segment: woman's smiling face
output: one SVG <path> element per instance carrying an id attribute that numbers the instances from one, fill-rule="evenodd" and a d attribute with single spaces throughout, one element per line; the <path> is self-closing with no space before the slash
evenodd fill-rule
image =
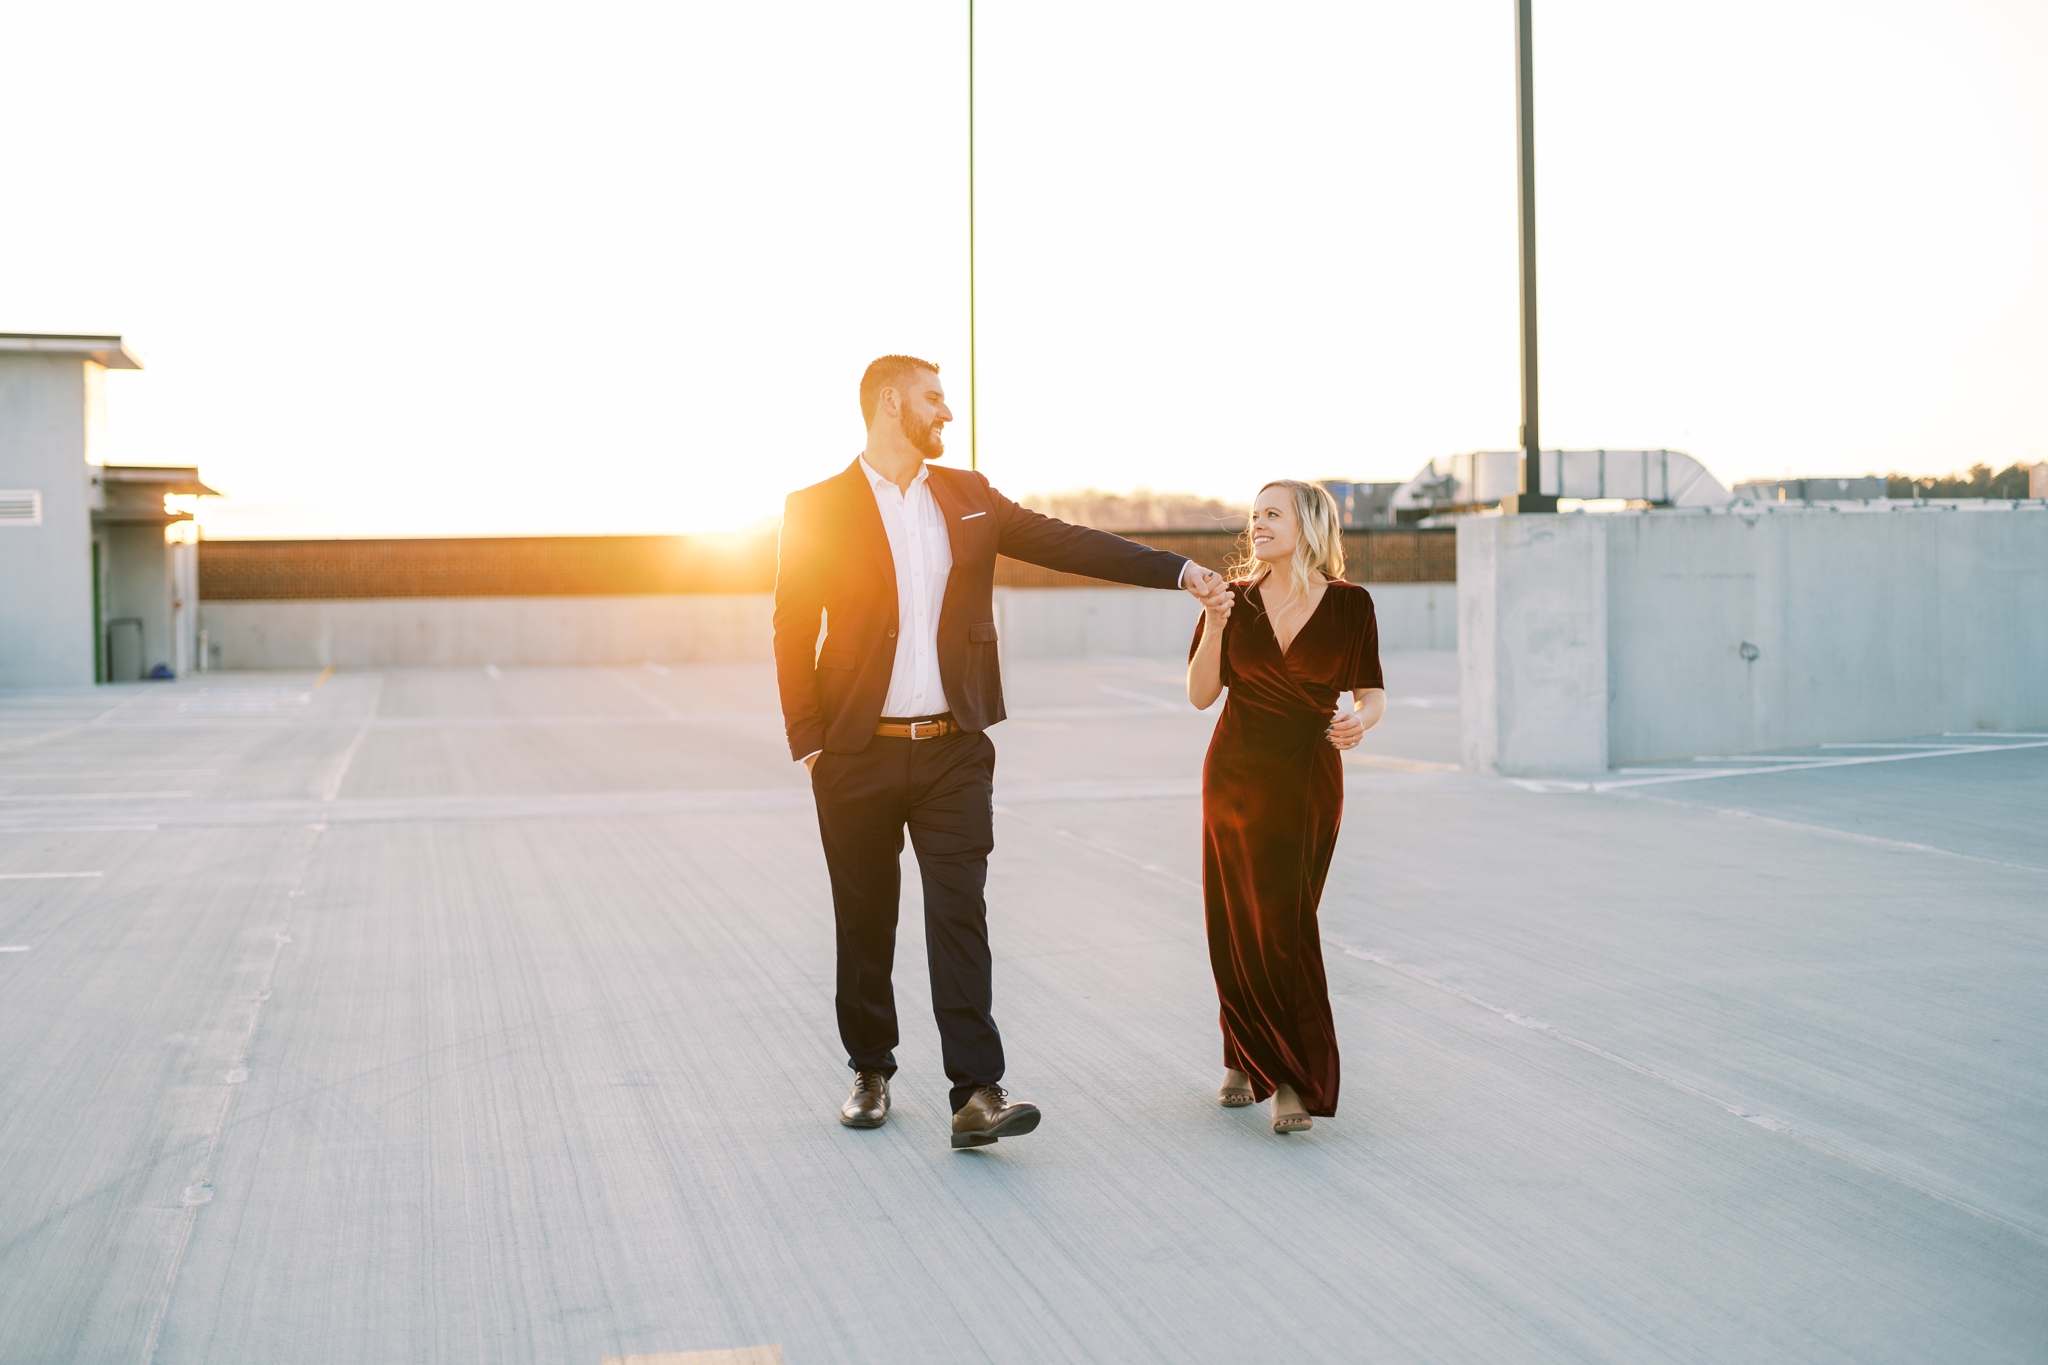
<path id="1" fill-rule="evenodd" d="M 1261 490 L 1254 503 L 1251 519 L 1252 550 L 1254 558 L 1265 564 L 1283 564 L 1293 553 L 1300 539 L 1300 525 L 1292 494 L 1283 487 L 1272 486 Z"/>

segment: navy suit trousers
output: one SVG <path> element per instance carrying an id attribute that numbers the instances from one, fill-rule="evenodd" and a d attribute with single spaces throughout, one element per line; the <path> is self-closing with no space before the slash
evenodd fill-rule
<path id="1" fill-rule="evenodd" d="M 851 1068 L 895 1073 L 899 1032 L 891 979 L 899 908 L 901 851 L 906 827 L 917 857 L 924 895 L 927 951 L 935 1016 L 956 1112 L 979 1084 L 999 1082 L 1005 1072 L 1001 1037 L 991 1015 L 991 961 L 984 894 L 992 836 L 993 744 L 984 732 L 958 732 L 933 739 L 875 738 L 860 753 L 821 752 L 812 771 L 812 784 L 833 896 L 837 942 L 837 1019 Z"/>

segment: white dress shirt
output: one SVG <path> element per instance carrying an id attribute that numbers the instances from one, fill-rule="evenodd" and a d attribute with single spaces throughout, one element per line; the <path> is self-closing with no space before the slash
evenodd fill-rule
<path id="1" fill-rule="evenodd" d="M 873 492 L 892 554 L 898 598 L 898 626 L 891 680 L 880 714 L 898 719 L 942 714 L 949 709 L 940 680 L 936 635 L 953 558 L 944 517 L 929 489 L 929 468 L 921 466 L 907 493 L 872 468 L 863 457 L 857 461 Z M 1184 562 L 1178 581 L 1184 586 L 1192 561 Z"/>
<path id="2" fill-rule="evenodd" d="M 873 491 L 894 561 L 898 608 L 898 625 L 893 668 L 881 715 L 902 718 L 937 715 L 949 710 L 940 679 L 936 636 L 940 614 L 953 559 L 945 520 L 929 488 L 929 468 L 921 465 L 907 492 L 874 470 L 862 457 L 858 462 Z"/>

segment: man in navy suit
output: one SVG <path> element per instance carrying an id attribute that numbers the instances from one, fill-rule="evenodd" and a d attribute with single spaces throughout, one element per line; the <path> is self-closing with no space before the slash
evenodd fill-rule
<path id="1" fill-rule="evenodd" d="M 991 964 L 983 887 L 994 836 L 991 803 L 994 748 L 984 731 L 1004 717 L 992 592 L 997 554 L 1063 571 L 1160 589 L 1183 588 L 1199 599 L 1227 592 L 1222 577 L 1177 555 L 1033 513 L 1004 498 L 979 474 L 930 465 L 944 455 L 943 427 L 952 420 L 935 363 L 887 355 L 870 364 L 859 386 L 867 446 L 845 471 L 788 497 L 780 540 L 774 619 L 778 683 L 791 755 L 809 768 L 834 900 L 838 963 L 836 1005 L 840 1034 L 857 1081 L 839 1116 L 849 1127 L 874 1128 L 886 1122 L 898 1029 L 891 983 L 904 829 L 908 828 L 922 876 L 933 1000 L 954 1112 L 952 1147 L 976 1147 L 1034 1130 L 1040 1111 L 1006 1096 L 1001 1038 L 991 1015 Z"/>

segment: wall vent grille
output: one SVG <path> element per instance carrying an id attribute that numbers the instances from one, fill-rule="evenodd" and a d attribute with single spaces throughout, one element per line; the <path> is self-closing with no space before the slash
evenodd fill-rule
<path id="1" fill-rule="evenodd" d="M 42 503 L 40 491 L 35 490 L 0 490 L 0 526 L 40 526 L 42 519 Z"/>

